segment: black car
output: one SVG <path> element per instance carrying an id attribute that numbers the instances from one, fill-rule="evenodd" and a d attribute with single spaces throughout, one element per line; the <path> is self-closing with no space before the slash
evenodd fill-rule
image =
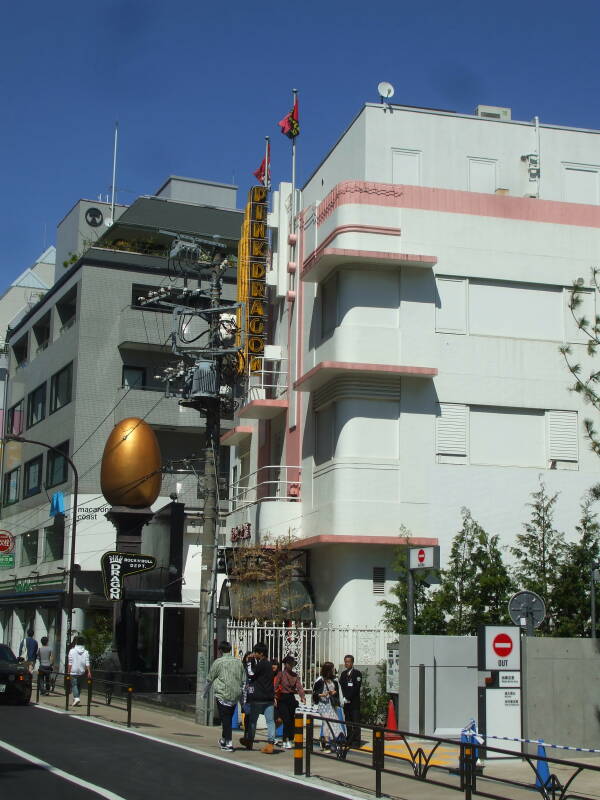
<path id="1" fill-rule="evenodd" d="M 18 660 L 10 648 L 6 645 L 0 644 L 0 702 L 14 702 L 21 705 L 25 705 L 29 703 L 32 692 L 32 676 L 28 667 Z"/>

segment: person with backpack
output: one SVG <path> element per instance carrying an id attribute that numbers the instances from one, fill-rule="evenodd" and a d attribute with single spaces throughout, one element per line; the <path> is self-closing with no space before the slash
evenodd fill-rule
<path id="1" fill-rule="evenodd" d="M 80 686 L 79 681 L 85 675 L 91 679 L 90 657 L 89 653 L 85 647 L 85 641 L 83 637 L 78 636 L 74 647 L 69 651 L 68 658 L 67 674 L 71 677 L 71 689 L 73 696 L 72 706 L 80 706 Z"/>
<path id="2" fill-rule="evenodd" d="M 34 665 L 37 657 L 39 647 L 38 643 L 34 637 L 34 629 L 28 628 L 26 637 L 21 642 L 19 649 L 19 657 L 22 657 L 26 666 L 32 671 Z"/>

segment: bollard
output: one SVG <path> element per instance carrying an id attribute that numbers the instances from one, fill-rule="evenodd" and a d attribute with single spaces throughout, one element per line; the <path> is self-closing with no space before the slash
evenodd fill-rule
<path id="1" fill-rule="evenodd" d="M 132 701 L 133 687 L 129 686 L 127 690 L 128 694 L 127 695 L 127 727 L 130 728 L 131 726 Z"/>
<path id="2" fill-rule="evenodd" d="M 91 712 L 92 693 L 93 689 L 92 684 L 92 679 L 88 677 L 87 682 L 88 689 L 87 700 L 87 716 L 90 716 Z"/>
<path id="3" fill-rule="evenodd" d="M 383 763 L 384 757 L 384 733 L 383 729 L 374 728 L 373 731 L 372 754 L 372 764 L 376 777 L 376 782 L 375 793 L 377 798 L 381 797 L 381 771 L 384 765 Z"/>
<path id="4" fill-rule="evenodd" d="M 36 691 L 36 704 L 39 704 L 40 692 L 40 673 L 39 670 L 37 674 Z"/>
<path id="5" fill-rule="evenodd" d="M 465 800 L 472 800 L 472 777 L 473 755 L 473 751 L 474 749 L 470 743 L 464 745 L 463 753 L 464 771 L 464 778 Z"/>
<path id="6" fill-rule="evenodd" d="M 69 711 L 68 710 L 69 706 L 69 700 L 71 685 L 71 680 L 70 675 L 66 674 L 64 676 L 65 702 L 65 710 Z"/>
<path id="7" fill-rule="evenodd" d="M 313 748 L 314 734 L 314 722 L 312 716 L 307 716 L 306 723 L 305 753 L 305 773 L 306 777 L 310 777 L 311 771 L 311 757 Z"/>
<path id="8" fill-rule="evenodd" d="M 302 717 L 297 715 L 295 719 L 294 748 L 294 775 L 303 775 L 303 721 Z"/>

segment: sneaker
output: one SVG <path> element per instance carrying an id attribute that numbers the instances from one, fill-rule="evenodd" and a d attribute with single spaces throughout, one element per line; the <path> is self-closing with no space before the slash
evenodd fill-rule
<path id="1" fill-rule="evenodd" d="M 221 750 L 232 752 L 233 751 L 233 747 L 231 743 L 221 738 L 220 740 L 219 738 L 219 743 Z"/>
<path id="2" fill-rule="evenodd" d="M 289 740 L 285 740 L 283 744 L 284 749 L 288 750 L 292 749 L 292 742 Z"/>
<path id="3" fill-rule="evenodd" d="M 80 704 L 80 698 L 75 698 L 73 701 L 72 706 L 79 706 Z"/>

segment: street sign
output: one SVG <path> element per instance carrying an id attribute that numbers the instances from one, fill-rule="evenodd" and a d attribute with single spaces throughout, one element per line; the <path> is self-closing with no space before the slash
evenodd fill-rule
<path id="1" fill-rule="evenodd" d="M 0 570 L 9 569 L 13 569 L 15 566 L 15 557 L 14 553 L 0 553 Z"/>
<path id="2" fill-rule="evenodd" d="M 521 679 L 521 675 L 520 671 L 512 671 L 510 672 L 499 672 L 499 681 L 498 683 L 500 688 L 520 688 Z"/>
<path id="3" fill-rule="evenodd" d="M 429 569 L 439 569 L 440 563 L 440 550 L 439 546 L 434 546 L 430 547 L 411 547 L 409 550 L 409 568 L 412 570 Z"/>
<path id="4" fill-rule="evenodd" d="M 519 626 L 528 628 L 528 635 L 533 635 L 533 628 L 537 628 L 544 621 L 546 614 L 546 610 L 544 601 L 537 593 L 530 591 L 518 591 L 510 600 L 508 606 L 510 617 L 514 624 Z"/>
<path id="5" fill-rule="evenodd" d="M 520 629 L 512 626 L 484 626 L 478 636 L 478 669 L 483 670 L 501 670 L 505 671 L 520 670 Z"/>
<path id="6" fill-rule="evenodd" d="M 0 553 L 13 553 L 14 551 L 15 541 L 13 535 L 8 531 L 4 530 L 0 530 Z"/>

